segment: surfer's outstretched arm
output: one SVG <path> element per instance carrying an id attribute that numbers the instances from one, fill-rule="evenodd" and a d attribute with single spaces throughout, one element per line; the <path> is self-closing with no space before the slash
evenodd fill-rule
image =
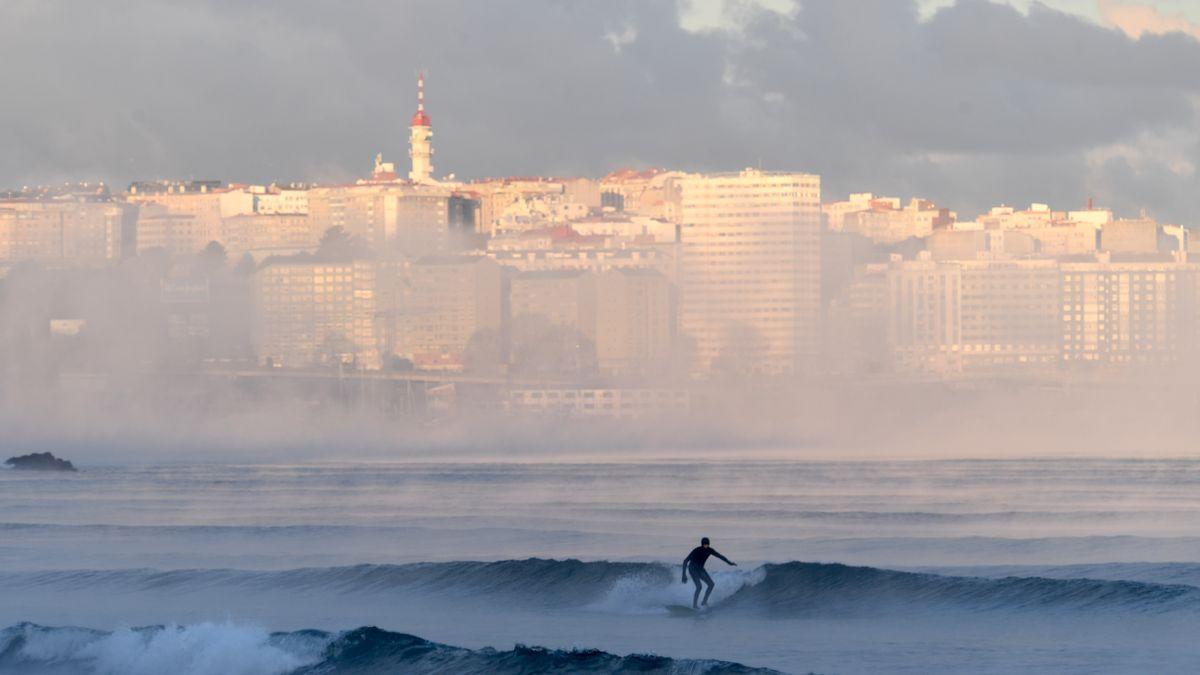
<path id="1" fill-rule="evenodd" d="M 712 555 L 720 559 L 729 565 L 734 566 L 738 564 L 730 560 L 715 550 L 715 549 L 711 550 Z"/>
<path id="2" fill-rule="evenodd" d="M 682 583 L 687 583 L 687 570 L 688 564 L 692 558 L 692 554 L 690 553 L 685 558 L 682 564 Z"/>

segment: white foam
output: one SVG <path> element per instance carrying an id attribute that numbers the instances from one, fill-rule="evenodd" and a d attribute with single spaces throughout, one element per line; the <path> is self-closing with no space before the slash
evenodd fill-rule
<path id="1" fill-rule="evenodd" d="M 587 607 L 591 611 L 620 614 L 662 614 L 666 605 L 691 605 L 695 586 L 691 582 L 663 585 L 647 576 L 631 575 L 619 579 L 603 598 Z M 709 604 L 716 606 L 744 587 L 757 584 L 766 576 L 762 567 L 751 570 L 741 570 L 709 571 L 715 585 Z"/>
<path id="2" fill-rule="evenodd" d="M 206 622 L 187 626 L 169 625 L 160 629 L 136 630 L 125 628 L 106 634 L 74 629 L 28 630 L 20 655 L 25 659 L 38 662 L 73 662 L 84 664 L 96 675 L 211 675 L 281 675 L 312 662 L 311 658 L 303 658 L 271 644 L 268 632 L 260 627 L 236 624 L 231 622 L 213 623 Z"/>
<path id="3" fill-rule="evenodd" d="M 21 658 L 37 662 L 52 662 L 72 659 L 81 650 L 104 635 L 103 634 L 79 628 L 65 628 L 43 629 L 33 626 L 25 625 L 22 631 L 24 641 L 19 651 Z"/>

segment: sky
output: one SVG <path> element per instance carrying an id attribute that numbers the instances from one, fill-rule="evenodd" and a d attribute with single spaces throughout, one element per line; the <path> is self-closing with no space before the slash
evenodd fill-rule
<path id="1" fill-rule="evenodd" d="M 1127 7 L 1136 7 L 1151 8 L 1158 16 L 1170 18 L 1181 15 L 1185 20 L 1200 21 L 1200 4 L 1193 0 L 1157 0 L 1153 2 L 1123 2 L 1115 1 L 1106 3 L 1095 0 L 1041 0 L 1040 4 L 1059 11 L 1075 14 L 1105 24 L 1111 24 L 1111 17 L 1105 14 L 1111 14 L 1114 8 Z M 954 5 L 956 0 L 921 0 L 920 4 L 922 13 L 928 15 L 939 9 Z M 1007 3 L 1027 12 L 1037 0 L 1015 0 Z"/>
<path id="2" fill-rule="evenodd" d="M 677 0 L 417 0 L 328 3 L 311 0 L 111 0 L 86 4 L 59 0 L 6 0 L 0 7 L 0 61 L 10 65 L 0 106 L 0 187 L 75 180 L 217 178 L 232 181 L 343 180 L 369 173 L 375 153 L 405 164 L 408 120 L 414 109 L 416 73 L 426 70 L 428 107 L 433 119 L 436 170 L 463 178 L 508 175 L 601 175 L 620 167 L 661 166 L 691 171 L 732 170 L 747 166 L 820 173 L 827 202 L 857 191 L 933 199 L 969 218 L 992 205 L 1044 202 L 1071 209 L 1092 198 L 1126 216 L 1145 210 L 1164 221 L 1200 225 L 1192 203 L 1200 185 L 1200 3 L 1188 1 L 1051 0 L 1043 3 L 972 0 Z"/>

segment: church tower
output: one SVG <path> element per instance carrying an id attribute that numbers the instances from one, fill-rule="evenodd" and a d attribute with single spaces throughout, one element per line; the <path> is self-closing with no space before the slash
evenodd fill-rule
<path id="1" fill-rule="evenodd" d="M 414 182 L 431 182 L 433 170 L 432 161 L 433 150 L 431 145 L 432 133 L 430 117 L 424 112 L 423 73 L 418 78 L 418 109 L 411 119 L 410 130 L 410 146 L 411 168 L 409 178 Z"/>

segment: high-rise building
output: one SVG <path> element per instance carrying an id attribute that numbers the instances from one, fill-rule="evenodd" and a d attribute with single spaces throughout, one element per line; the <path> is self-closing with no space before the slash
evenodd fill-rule
<path id="1" fill-rule="evenodd" d="M 1067 262 L 1044 259 L 935 262 L 927 255 L 916 261 L 893 260 L 887 267 L 889 341 L 896 370 L 944 373 L 973 373 L 1020 369 L 1050 372 L 1066 366 L 1173 363 L 1197 357 L 1200 266 L 1179 261 L 1110 263 L 1105 255 L 1091 262 Z"/>
<path id="2" fill-rule="evenodd" d="M 591 336 L 596 346 L 597 366 L 601 372 L 618 375 L 647 375 L 662 372 L 670 365 L 674 339 L 675 317 L 672 286 L 665 276 L 655 270 L 625 268 L 615 269 L 596 275 L 595 321 Z"/>
<path id="3" fill-rule="evenodd" d="M 935 262 L 928 255 L 917 261 L 901 261 L 897 256 L 889 266 L 887 277 L 888 337 L 893 353 L 895 367 L 902 371 L 957 372 L 961 369 L 962 332 L 961 327 L 961 270 L 956 264 Z"/>
<path id="4" fill-rule="evenodd" d="M 445 250 L 450 244 L 449 207 L 451 191 L 435 185 L 414 185 L 401 182 L 387 181 L 311 188 L 308 196 L 309 220 L 313 235 L 318 238 L 330 227 L 339 227 L 360 238 L 379 253 L 421 256 Z"/>
<path id="5" fill-rule="evenodd" d="M 1101 260 L 1096 262 L 1062 264 L 1062 358 L 1068 363 L 1105 363 L 1112 364 L 1173 362 L 1192 355 L 1196 347 L 1197 285 L 1197 265 L 1173 262 L 1113 263 Z"/>
<path id="6" fill-rule="evenodd" d="M 582 335 L 594 334 L 595 308 L 595 275 L 582 270 L 525 271 L 515 275 L 510 281 L 510 315 L 515 323 L 534 318 L 543 320 L 549 324 L 574 331 Z"/>
<path id="7" fill-rule="evenodd" d="M 464 365 L 463 356 L 471 338 L 481 331 L 492 331 L 498 341 L 502 325 L 502 282 L 500 265 L 488 257 L 446 256 L 419 259 L 405 265 L 397 295 L 391 351 L 394 355 L 407 359 L 419 368 L 461 369 Z"/>
<path id="8" fill-rule="evenodd" d="M 256 273 L 256 301 L 259 321 L 258 348 L 260 361 L 279 367 L 345 364 L 367 369 L 378 369 L 381 363 L 376 327 L 376 269 L 371 261 L 330 262 L 281 259 L 268 263 Z"/>
<path id="9" fill-rule="evenodd" d="M 670 367 L 675 335 L 675 299 L 672 285 L 665 276 L 655 270 L 625 267 L 595 273 L 581 269 L 517 273 L 510 281 L 510 312 L 514 341 L 519 342 L 543 326 L 558 327 L 577 337 L 595 359 L 595 367 L 604 374 L 623 376 L 646 376 L 663 372 Z M 515 344 L 514 349 L 521 352 L 521 344 Z"/>
<path id="10" fill-rule="evenodd" d="M 771 172 L 748 169 L 739 173 L 690 175 L 679 180 L 682 253 L 681 278 L 682 332 L 696 341 L 698 371 L 707 372 L 721 355 L 735 355 L 755 371 L 779 374 L 804 370 L 813 364 L 820 347 L 821 296 L 820 291 L 820 177 L 812 174 Z"/>
<path id="11" fill-rule="evenodd" d="M 1054 370 L 1061 359 L 1060 265 L 1054 260 L 1019 260 L 936 262 L 927 255 L 916 261 L 893 260 L 888 267 L 888 334 L 897 370 L 948 373 L 1025 369 Z"/>
<path id="12" fill-rule="evenodd" d="M 997 261 L 958 262 L 961 290 L 960 323 L 962 369 L 968 371 L 1005 370 L 1028 368 L 1053 368 L 1060 359 L 1061 336 L 1060 279 L 1058 264 L 1052 260 Z"/>

